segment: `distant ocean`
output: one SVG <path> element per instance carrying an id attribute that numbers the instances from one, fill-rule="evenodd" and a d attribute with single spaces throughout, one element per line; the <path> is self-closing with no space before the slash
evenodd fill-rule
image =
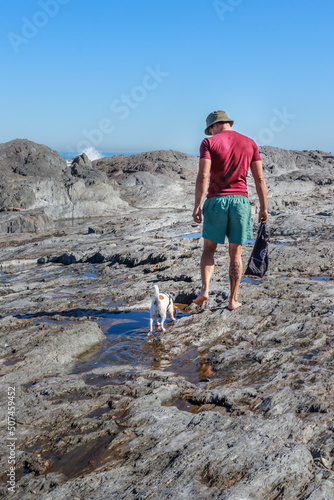
<path id="1" fill-rule="evenodd" d="M 133 155 L 139 153 L 134 152 L 128 153 L 130 152 L 115 153 L 117 152 L 101 152 L 96 149 L 97 148 L 91 147 L 79 152 L 70 152 L 58 151 L 59 154 L 70 164 L 75 157 L 83 153 L 85 153 L 90 160 L 92 161 L 106 157 L 111 157 L 117 155 L 121 155 L 128 156 Z M 192 156 L 197 156 L 197 154 L 192 154 L 194 155 Z M 185 153 L 187 154 L 191 154 L 193 153 Z"/>
<path id="2" fill-rule="evenodd" d="M 129 156 L 137 153 L 132 152 L 132 153 L 123 152 L 125 153 L 105 152 L 101 152 L 94 148 L 95 147 L 91 147 L 79 152 L 70 152 L 58 151 L 58 152 L 66 161 L 70 163 L 75 157 L 83 153 L 85 153 L 90 160 L 93 161 L 101 158 L 114 156 L 123 154 L 125 156 Z"/>

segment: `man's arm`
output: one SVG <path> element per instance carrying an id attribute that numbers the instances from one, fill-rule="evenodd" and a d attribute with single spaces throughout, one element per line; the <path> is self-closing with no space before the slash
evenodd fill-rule
<path id="1" fill-rule="evenodd" d="M 196 181 L 195 198 L 195 205 L 193 213 L 193 218 L 196 223 L 202 223 L 202 218 L 201 205 L 207 190 L 209 177 L 211 168 L 211 159 L 200 158 L 199 163 L 199 169 Z"/>
<path id="2" fill-rule="evenodd" d="M 267 189 L 265 180 L 263 172 L 262 161 L 253 161 L 250 166 L 251 170 L 255 183 L 257 193 L 259 198 L 260 206 L 259 217 L 258 221 L 266 223 L 268 221 L 267 202 Z"/>

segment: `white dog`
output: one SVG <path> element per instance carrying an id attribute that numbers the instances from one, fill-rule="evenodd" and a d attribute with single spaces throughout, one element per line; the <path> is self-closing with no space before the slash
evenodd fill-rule
<path id="1" fill-rule="evenodd" d="M 172 321 L 175 321 L 174 313 L 176 308 L 173 304 L 172 298 L 167 294 L 159 292 L 159 289 L 157 285 L 152 286 L 155 290 L 155 296 L 152 301 L 150 311 L 150 324 L 149 335 L 152 333 L 153 321 L 155 321 L 156 331 L 159 325 L 158 320 L 160 316 L 161 320 L 160 326 L 163 332 L 165 332 L 164 323 L 168 314 Z"/>

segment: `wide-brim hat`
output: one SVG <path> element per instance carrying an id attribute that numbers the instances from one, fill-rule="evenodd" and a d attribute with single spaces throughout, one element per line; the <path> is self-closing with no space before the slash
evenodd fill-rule
<path id="1" fill-rule="evenodd" d="M 213 135 L 209 132 L 209 128 L 215 123 L 220 122 L 227 122 L 231 123 L 232 126 L 234 122 L 234 121 L 229 118 L 225 112 L 226 111 L 217 110 L 219 111 L 214 111 L 207 116 L 206 121 L 206 125 L 205 134 L 208 135 Z"/>

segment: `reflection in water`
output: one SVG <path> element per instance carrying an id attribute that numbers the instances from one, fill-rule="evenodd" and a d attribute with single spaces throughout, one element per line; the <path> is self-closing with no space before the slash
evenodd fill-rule
<path id="1" fill-rule="evenodd" d="M 148 333 L 149 321 L 150 316 L 149 311 L 130 311 L 128 312 L 114 312 L 97 321 L 98 324 L 105 334 L 106 335 L 117 335 L 121 334 L 142 333 Z"/>
<path id="2" fill-rule="evenodd" d="M 209 377 L 213 375 L 213 371 L 212 366 L 206 363 L 201 363 L 200 368 L 199 366 L 200 377 Z"/>
<path id="3" fill-rule="evenodd" d="M 79 363 L 75 369 L 75 373 L 88 371 L 98 367 L 106 367 L 112 365 L 139 365 L 148 366 L 156 368 L 159 367 L 160 352 L 163 347 L 157 342 L 147 342 L 147 336 L 149 328 L 149 320 L 150 316 L 149 311 L 131 311 L 127 312 L 113 312 L 96 321 L 106 336 L 107 337 L 103 344 L 101 349 L 86 361 Z"/>

